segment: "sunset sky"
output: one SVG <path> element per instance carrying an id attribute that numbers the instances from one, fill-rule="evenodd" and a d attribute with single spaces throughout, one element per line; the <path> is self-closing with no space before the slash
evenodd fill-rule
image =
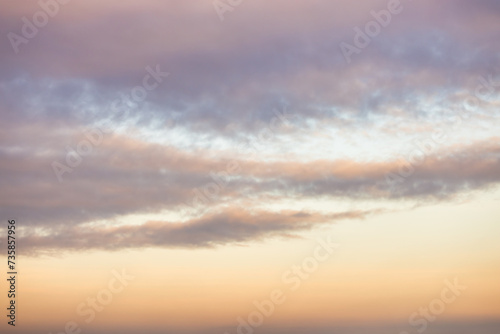
<path id="1" fill-rule="evenodd" d="M 74 0 L 0 1 L 0 201 L 1 333 L 176 334 L 496 334 L 500 333 L 500 4 L 497 0 L 392 0 L 386 1 L 310 0 Z M 17 260 L 16 327 L 7 324 L 7 225 L 16 220 Z"/>

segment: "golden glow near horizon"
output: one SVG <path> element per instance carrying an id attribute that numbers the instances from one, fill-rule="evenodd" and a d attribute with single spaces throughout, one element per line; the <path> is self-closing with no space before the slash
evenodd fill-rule
<path id="1" fill-rule="evenodd" d="M 128 250 L 112 252 L 66 253 L 56 257 L 23 258 L 22 293 L 20 299 L 24 322 L 61 330 L 71 320 L 88 329 L 105 328 L 118 322 L 122 328 L 138 326 L 144 329 L 218 327 L 237 325 L 239 317 L 245 318 L 257 309 L 254 303 L 264 303 L 276 289 L 282 292 L 282 303 L 274 305 L 271 317 L 263 319 L 270 326 L 332 326 L 339 323 L 406 323 L 411 315 L 441 296 L 446 280 L 452 282 L 456 279 L 468 288 L 438 316 L 439 320 L 471 320 L 500 317 L 497 279 L 500 275 L 495 265 L 499 260 L 498 236 L 500 232 L 495 216 L 497 200 L 484 196 L 471 203 L 457 203 L 444 206 L 422 207 L 409 212 L 390 213 L 359 221 L 342 222 L 309 232 L 300 239 L 277 239 L 263 242 L 203 249 L 160 249 Z M 113 294 L 110 304 L 101 304 L 99 300 L 107 302 L 107 294 L 98 295 L 114 277 L 109 267 L 118 272 L 122 270 L 134 278 L 122 291 Z M 316 268 L 304 260 L 313 256 L 319 240 L 331 235 L 338 247 Z M 302 269 L 292 272 L 293 265 Z M 37 328 L 24 325 L 20 328 Z"/>

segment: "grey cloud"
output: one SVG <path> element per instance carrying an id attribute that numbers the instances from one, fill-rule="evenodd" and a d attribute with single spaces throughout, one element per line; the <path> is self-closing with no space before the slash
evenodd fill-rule
<path id="1" fill-rule="evenodd" d="M 32 232 L 23 237 L 23 251 L 33 255 L 45 252 L 66 250 L 74 251 L 98 249 L 115 250 L 130 248 L 163 247 L 168 248 L 203 248 L 223 245 L 262 240 L 274 237 L 290 237 L 290 233 L 311 229 L 319 224 L 330 223 L 344 219 L 362 219 L 374 212 L 366 211 L 360 211 L 344 212 L 327 215 L 303 212 L 273 212 L 251 211 L 235 208 L 204 216 L 185 222 L 147 222 L 138 226 L 100 227 L 67 227 L 44 231 L 43 236 Z"/>
<path id="2" fill-rule="evenodd" d="M 339 1 L 312 1 L 301 3 L 278 2 L 271 4 L 259 1 L 237 9 L 234 19 L 220 23 L 210 3 L 184 4 L 169 0 L 160 5 L 148 1 L 141 10 L 118 4 L 115 11 L 97 10 L 92 3 L 67 6 L 20 55 L 14 56 L 7 45 L 0 55 L 4 60 L 0 66 L 17 69 L 13 71 L 4 70 L 3 80 L 12 80 L 22 75 L 41 87 L 48 78 L 60 87 L 51 91 L 42 104 L 49 116 L 56 118 L 79 115 L 87 124 L 109 115 L 109 105 L 121 91 L 126 93 L 141 80 L 146 66 L 158 64 L 173 74 L 160 87 L 148 95 L 148 108 L 137 109 L 138 124 L 150 124 L 152 120 L 173 120 L 196 131 L 221 133 L 225 125 L 236 121 L 242 125 L 242 130 L 254 131 L 259 121 L 267 122 L 273 117 L 272 109 L 284 101 L 294 107 L 294 111 L 304 118 L 336 117 L 324 113 L 318 106 L 332 107 L 351 114 L 383 113 L 388 105 L 410 106 L 404 102 L 418 89 L 422 99 L 438 90 L 462 90 L 469 78 L 490 73 L 499 62 L 495 31 L 498 26 L 498 12 L 490 1 L 483 1 L 458 7 L 454 1 L 444 1 L 437 5 L 429 1 L 406 2 L 404 11 L 348 66 L 339 51 L 338 44 L 342 41 L 352 42 L 354 26 L 362 26 L 371 18 L 370 11 L 384 9 L 387 2 L 361 2 L 357 5 Z M 14 92 L 17 100 L 39 99 L 42 89 L 31 92 Z M 9 15 L 3 30 L 17 30 L 19 23 Z M 481 21 L 468 13 L 487 12 Z M 90 87 L 92 91 L 90 100 L 80 96 Z M 374 90 L 383 93 L 377 99 L 369 96 Z M 79 14 L 78 10 L 84 8 L 93 15 Z M 455 31 L 457 19 L 461 22 L 459 32 Z M 98 109 L 97 113 L 83 110 Z M 83 103 L 75 106 L 75 100 Z"/>

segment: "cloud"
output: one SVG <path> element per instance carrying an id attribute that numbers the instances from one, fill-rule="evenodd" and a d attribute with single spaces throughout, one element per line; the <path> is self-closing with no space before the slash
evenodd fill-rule
<path id="1" fill-rule="evenodd" d="M 93 0 L 67 3 L 16 55 L 6 37 L 0 43 L 0 173 L 0 207 L 6 216 L 19 219 L 28 226 L 62 230 L 51 237 L 55 244 L 67 234 L 69 241 L 78 233 L 93 234 L 81 226 L 99 220 L 119 219 L 125 215 L 155 213 L 170 210 L 185 213 L 197 212 L 198 206 L 214 210 L 238 200 L 252 206 L 256 200 L 336 198 L 422 201 L 447 199 L 464 192 L 486 190 L 499 184 L 498 138 L 492 134 L 498 127 L 498 89 L 480 103 L 472 118 L 461 125 L 464 137 L 457 128 L 449 132 L 450 141 L 442 144 L 397 185 L 386 182 L 387 173 L 399 173 L 404 166 L 393 154 L 407 141 L 411 142 L 417 133 L 424 136 L 462 109 L 465 99 L 473 94 L 479 76 L 498 75 L 499 53 L 498 35 L 500 11 L 496 1 L 403 1 L 403 11 L 347 65 L 338 44 L 354 40 L 354 27 L 362 27 L 373 18 L 369 12 L 385 9 L 388 1 L 246 1 L 221 23 L 210 1 L 118 1 L 100 2 Z M 205 245 L 262 237 L 281 230 L 259 228 L 252 234 L 251 224 L 228 224 L 243 234 L 226 239 L 219 226 L 225 221 L 222 216 L 209 223 L 191 222 L 197 236 L 204 225 L 221 234 L 211 233 L 205 238 L 189 238 L 177 224 L 147 223 L 148 230 L 158 229 L 170 244 L 172 235 Z M 87 140 L 83 132 L 98 127 L 104 121 L 110 121 L 113 131 L 59 181 L 52 167 L 54 161 L 65 163 L 67 149 Z M 143 102 L 112 108 L 116 99 L 141 84 L 148 65 L 171 73 Z M 40 8 L 38 3 L 9 3 L 0 14 L 0 31 L 21 33 L 22 17 L 31 18 Z M 276 110 L 290 105 L 294 116 L 291 127 L 283 127 L 273 132 L 273 139 L 255 144 L 260 131 L 271 126 Z M 124 226 L 103 231 L 108 238 L 95 240 L 120 244 L 110 233 L 126 233 L 136 227 Z M 358 152 L 374 151 L 386 140 L 386 149 L 370 157 Z M 154 245 L 154 239 L 144 236 L 144 245 Z M 334 145 L 339 152 L 328 151 L 326 146 Z M 128 236 L 131 246 L 141 242 Z"/>
<path id="2" fill-rule="evenodd" d="M 242 156 L 232 148 L 228 151 L 211 150 L 191 151 L 171 146 L 151 143 L 123 135 L 107 134 L 102 137 L 102 143 L 93 147 L 92 153 L 83 157 L 80 165 L 63 174 L 60 183 L 52 166 L 55 161 L 67 166 L 67 145 L 76 149 L 77 144 L 88 139 L 84 134 L 88 129 L 78 128 L 47 131 L 51 124 L 43 123 L 27 123 L 13 128 L 4 128 L 0 133 L 3 143 L 0 147 L 0 168 L 2 172 L 0 202 L 6 216 L 19 218 L 24 224 L 36 226 L 78 225 L 100 219 L 111 219 L 134 213 L 153 213 L 165 210 L 174 210 L 188 213 L 201 208 L 207 209 L 222 204 L 259 198 L 279 200 L 280 198 L 309 199 L 320 196 L 328 198 L 419 200 L 441 200 L 463 192 L 495 186 L 500 180 L 498 137 L 464 146 L 442 148 L 428 155 L 422 163 L 414 166 L 414 173 L 395 184 L 387 183 L 387 174 L 406 170 L 408 163 L 392 159 L 381 161 L 334 159 L 304 161 L 277 156 L 271 162 L 263 159 L 256 149 L 253 154 Z"/>
<path id="3" fill-rule="evenodd" d="M 285 211 L 279 212 L 251 211 L 238 208 L 232 208 L 219 212 L 210 214 L 184 222 L 150 221 L 138 226 L 100 227 L 67 227 L 44 231 L 43 235 L 35 233 L 29 233 L 23 237 L 23 251 L 30 254 L 64 250 L 76 251 L 97 249 L 116 250 L 127 248 L 144 248 L 153 247 L 176 248 L 198 248 L 213 247 L 222 245 L 257 241 L 277 237 L 292 237 L 293 233 L 310 229 L 318 225 L 345 219 L 362 219 L 374 212 L 367 211 L 351 211 L 325 215 L 317 213 Z"/>
<path id="4" fill-rule="evenodd" d="M 148 1 L 138 6 L 128 2 L 113 1 L 104 6 L 93 1 L 65 5 L 46 27 L 17 56 L 13 53 L 6 38 L 0 55 L 3 79 L 11 81 L 24 76 L 34 86 L 43 85 L 55 94 L 39 106 L 58 116 L 66 109 L 68 114 L 80 114 L 89 124 L 109 115 L 109 106 L 119 93 L 126 93 L 141 81 L 146 67 L 159 64 L 172 74 L 162 85 L 148 96 L 148 108 L 140 108 L 136 122 L 142 124 L 173 119 L 179 124 L 198 131 L 219 133 L 229 123 L 240 122 L 242 131 L 254 131 L 259 122 L 269 122 L 273 116 L 272 109 L 283 102 L 293 105 L 295 112 L 303 118 L 337 117 L 339 113 L 353 114 L 363 118 L 372 113 L 383 113 L 392 105 L 406 105 L 409 113 L 420 113 L 409 100 L 426 98 L 439 91 L 448 92 L 463 89 L 469 81 L 480 75 L 491 73 L 498 64 L 498 46 L 494 32 L 499 23 L 497 6 L 486 0 L 460 6 L 452 1 L 442 1 L 438 6 L 430 1 L 404 2 L 404 11 L 392 21 L 348 67 L 338 47 L 341 41 L 352 42 L 355 26 L 362 26 L 372 18 L 369 11 L 386 9 L 386 1 L 351 2 L 318 0 L 297 3 L 256 1 L 237 8 L 230 20 L 220 22 L 210 2 Z M 33 14 L 39 7 L 11 4 L 2 21 L 2 31 L 19 31 L 21 26 L 20 16 Z M 16 101 L 38 98 L 42 91 L 38 89 L 30 92 L 14 91 Z M 97 113 L 82 113 L 82 109 L 98 109 Z M 381 93 L 377 98 L 371 95 L 376 91 Z M 46 108 L 56 103 L 59 108 Z"/>

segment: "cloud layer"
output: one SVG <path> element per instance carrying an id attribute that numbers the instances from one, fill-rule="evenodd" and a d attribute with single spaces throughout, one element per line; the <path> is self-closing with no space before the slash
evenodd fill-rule
<path id="1" fill-rule="evenodd" d="M 459 194 L 495 188 L 500 180 L 500 149 L 498 135 L 500 96 L 500 48 L 497 32 L 500 28 L 500 8 L 497 1 L 401 1 L 401 11 L 347 63 L 339 45 L 343 42 L 355 45 L 356 27 L 364 29 L 377 13 L 387 9 L 387 1 L 250 1 L 236 7 L 221 21 L 211 1 L 145 1 L 139 5 L 133 1 L 73 2 L 58 5 L 57 12 L 25 42 L 13 47 L 8 33 L 24 36 L 22 27 L 42 10 L 38 3 L 2 3 L 0 28 L 5 34 L 0 51 L 0 136 L 1 208 L 6 216 L 18 219 L 34 230 L 27 232 L 26 247 L 75 249 L 165 246 L 204 247 L 298 232 L 335 219 L 330 211 L 304 215 L 262 210 L 258 204 L 316 199 L 382 200 L 387 202 L 445 200 Z M 95 221 L 117 221 L 127 215 L 160 213 L 166 210 L 180 215 L 176 222 L 146 222 L 141 226 L 88 227 Z M 436 127 L 441 130 L 444 140 L 432 140 Z M 72 150 L 85 152 L 78 158 Z"/>

